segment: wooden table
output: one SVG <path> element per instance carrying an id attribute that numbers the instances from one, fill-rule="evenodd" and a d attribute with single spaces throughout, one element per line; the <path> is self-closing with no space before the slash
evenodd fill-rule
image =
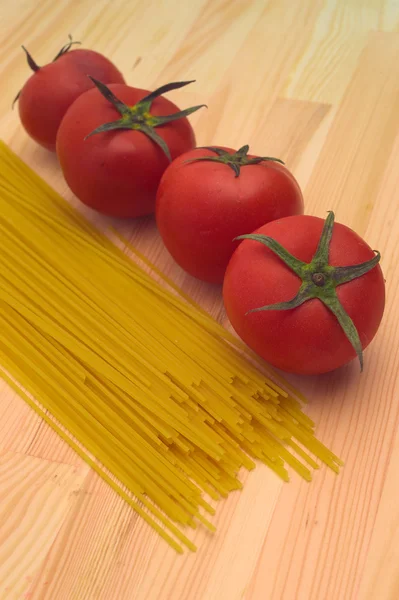
<path id="1" fill-rule="evenodd" d="M 20 45 L 25 44 L 40 65 L 49 61 L 66 40 L 68 33 L 114 60 L 131 84 L 152 89 L 158 84 L 181 79 L 194 79 L 198 82 L 169 96 L 182 106 L 206 102 L 210 109 L 193 114 L 199 145 L 214 143 L 237 147 L 249 142 L 253 153 L 282 157 L 298 179 L 304 191 L 307 212 L 324 217 L 328 208 L 381 252 L 388 293 L 386 311 L 381 331 L 365 355 L 365 371 L 361 376 L 356 362 L 338 372 L 318 378 L 290 378 L 310 398 L 309 412 L 317 423 L 317 435 L 347 462 L 339 477 L 323 467 L 310 485 L 293 476 L 291 484 L 282 484 L 265 466 L 247 476 L 244 491 L 220 503 L 216 517 L 217 535 L 197 532 L 198 553 L 178 556 L 57 438 L 5 384 L 0 384 L 0 600 L 102 600 L 397 600 L 399 596 L 399 325 L 398 321 L 399 149 L 399 8 L 397 0 L 116 0 L 112 2 L 85 0 L 0 0 L 1 67 L 0 134 L 16 152 L 71 201 L 55 158 L 28 139 L 9 105 L 29 73 Z M 127 232 L 135 244 L 223 322 L 224 318 L 219 288 L 203 285 L 180 272 L 163 250 L 152 219 L 143 219 Z"/>

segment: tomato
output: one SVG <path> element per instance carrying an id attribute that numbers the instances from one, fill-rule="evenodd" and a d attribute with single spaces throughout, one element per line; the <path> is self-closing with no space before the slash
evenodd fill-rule
<path id="1" fill-rule="evenodd" d="M 193 129 L 185 116 L 197 110 L 199 106 L 180 111 L 173 103 L 160 95 L 166 91 L 180 87 L 191 82 L 181 82 L 169 84 L 151 93 L 145 90 L 118 84 L 107 87 L 96 81 L 97 89 L 91 90 L 80 96 L 68 110 L 60 126 L 57 138 L 57 153 L 66 180 L 71 189 L 82 202 L 101 213 L 116 217 L 137 217 L 154 212 L 156 192 L 162 175 L 171 160 L 196 145 Z"/>
<path id="2" fill-rule="evenodd" d="M 362 352 L 375 336 L 383 315 L 385 300 L 385 289 L 383 275 L 378 263 L 380 257 L 352 230 L 340 223 L 333 226 L 334 214 L 330 213 L 324 225 L 322 219 L 311 216 L 294 216 L 274 221 L 262 227 L 242 242 L 233 255 L 226 272 L 223 290 L 225 308 L 233 328 L 249 347 L 274 366 L 286 371 L 302 374 L 313 374 L 331 371 L 351 361 L 357 354 L 362 365 L 363 357 Z"/>
<path id="3" fill-rule="evenodd" d="M 39 68 L 27 52 L 28 62 L 34 72 L 27 81 L 17 97 L 19 101 L 19 113 L 22 124 L 28 134 L 38 143 L 51 151 L 55 151 L 56 135 L 61 121 L 70 105 L 84 92 L 94 87 L 88 76 L 89 74 L 107 83 L 124 83 L 124 78 L 117 68 L 104 56 L 92 50 L 80 49 L 69 51 L 72 41 L 62 49 L 53 62 Z"/>
<path id="4" fill-rule="evenodd" d="M 303 201 L 300 187 L 291 173 L 275 159 L 263 160 L 248 154 L 248 145 L 236 152 L 230 148 L 217 147 L 196 149 L 177 158 L 168 168 L 163 176 L 157 193 L 156 210 L 157 224 L 165 246 L 178 264 L 186 271 L 199 279 L 214 283 L 222 283 L 225 270 L 237 243 L 232 240 L 238 235 L 251 232 L 269 221 L 285 216 L 301 214 L 303 210 Z"/>

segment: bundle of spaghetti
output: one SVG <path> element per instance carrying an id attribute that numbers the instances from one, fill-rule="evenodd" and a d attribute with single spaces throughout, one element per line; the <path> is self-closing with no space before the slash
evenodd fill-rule
<path id="1" fill-rule="evenodd" d="M 139 513 L 176 549 L 195 548 L 184 529 L 201 523 L 213 530 L 206 513 L 215 514 L 208 498 L 216 500 L 241 487 L 238 477 L 239 468 L 253 469 L 257 458 L 287 481 L 287 465 L 309 480 L 317 457 L 337 472 L 341 461 L 315 437 L 313 421 L 303 412 L 299 397 L 257 368 L 241 350 L 236 339 L 200 309 L 158 283 L 108 237 L 96 229 L 2 143 L 0 147 L 0 234 L 2 254 L 0 265 L 0 375 Z"/>

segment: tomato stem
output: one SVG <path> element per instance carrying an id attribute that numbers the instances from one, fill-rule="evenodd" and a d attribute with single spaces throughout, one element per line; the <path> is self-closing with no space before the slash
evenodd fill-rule
<path id="1" fill-rule="evenodd" d="M 290 310 L 298 307 L 306 301 L 316 298 L 323 302 L 335 316 L 357 355 L 360 363 L 361 372 L 363 368 L 363 352 L 359 334 L 352 320 L 343 307 L 336 293 L 336 288 L 340 285 L 362 276 L 375 267 L 380 262 L 380 255 L 379 251 L 374 251 L 376 255 L 370 260 L 360 264 L 351 266 L 336 267 L 329 265 L 329 250 L 333 232 L 334 220 L 334 213 L 330 211 L 325 221 L 316 251 L 310 263 L 306 263 L 298 259 L 287 251 L 282 245 L 272 238 L 259 234 L 251 234 L 238 236 L 235 240 L 247 239 L 260 242 L 277 255 L 302 281 L 299 291 L 293 299 L 287 301 L 252 309 L 247 314 L 260 311 L 279 310 Z"/>
<path id="2" fill-rule="evenodd" d="M 105 132 L 120 129 L 127 129 L 139 131 L 145 134 L 159 146 L 170 162 L 172 159 L 168 146 L 161 136 L 158 135 L 155 128 L 184 117 L 188 116 L 206 105 L 202 104 L 179 111 L 170 115 L 158 116 L 150 114 L 151 105 L 153 101 L 164 93 L 186 86 L 194 81 L 173 82 L 162 86 L 150 93 L 133 106 L 129 106 L 116 97 L 110 89 L 103 83 L 89 75 L 89 77 L 103 96 L 107 100 L 111 103 L 121 116 L 121 119 L 101 125 L 84 138 L 87 139 L 94 135 Z"/>
<path id="3" fill-rule="evenodd" d="M 314 273 L 312 276 L 312 280 L 317 286 L 321 287 L 325 285 L 325 277 L 323 273 Z"/>
<path id="4" fill-rule="evenodd" d="M 239 177 L 241 167 L 245 166 L 258 164 L 264 161 L 273 161 L 278 162 L 284 165 L 283 161 L 279 159 L 271 157 L 260 157 L 256 156 L 251 158 L 248 157 L 249 145 L 244 145 L 237 152 L 230 153 L 220 148 L 212 146 L 200 147 L 197 149 L 205 149 L 214 152 L 217 156 L 201 156 L 186 160 L 185 163 L 205 161 L 215 162 L 225 164 L 233 170 L 235 177 Z"/>

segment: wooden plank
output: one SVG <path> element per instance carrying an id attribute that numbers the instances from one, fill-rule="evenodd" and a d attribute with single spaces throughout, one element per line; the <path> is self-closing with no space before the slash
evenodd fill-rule
<path id="1" fill-rule="evenodd" d="M 319 14 L 311 35 L 306 49 L 297 64 L 284 93 L 288 97 L 325 103 L 339 103 L 348 87 L 369 34 L 372 30 L 393 31 L 398 30 L 399 22 L 399 11 L 397 3 L 377 0 L 326 0 Z"/>
<path id="2" fill-rule="evenodd" d="M 208 0 L 174 55 L 166 65 L 159 73 L 156 80 L 159 84 L 169 81 L 179 80 L 184 73 L 184 80 L 196 79 L 201 88 L 202 92 L 208 94 L 213 93 L 218 86 L 221 78 L 225 72 L 237 59 L 237 54 L 246 38 L 252 31 L 263 11 L 265 4 L 263 0 L 254 0 L 250 2 L 246 0 L 224 0 L 220 2 Z"/>
<path id="3" fill-rule="evenodd" d="M 201 132 L 199 139 L 202 145 L 213 143 L 234 147 L 240 147 L 258 133 L 259 123 L 270 109 L 286 84 L 291 71 L 305 48 L 321 6 L 319 0 L 312 2 L 292 2 L 288 0 L 270 0 L 266 5 L 256 24 L 250 31 L 241 47 L 237 49 L 234 61 L 224 76 L 220 78 L 216 92 L 209 97 L 209 105 L 213 110 L 207 115 L 201 115 L 198 121 L 198 126 Z"/>
<path id="4" fill-rule="evenodd" d="M 330 105 L 293 99 L 277 98 L 270 110 L 260 121 L 258 128 L 251 139 L 250 151 L 256 155 L 277 157 L 283 160 L 288 168 L 298 179 L 299 184 L 304 187 L 305 172 L 301 167 L 303 159 L 311 146 L 313 151 L 313 157 L 317 156 L 313 147 L 314 140 L 328 119 L 330 110 Z M 306 165 L 309 175 L 314 165 L 315 158 L 313 162 L 309 160 Z M 301 178 L 297 176 L 301 173 Z"/>
<path id="5" fill-rule="evenodd" d="M 391 67 L 399 63 L 399 33 L 373 33 L 362 54 L 355 74 L 339 108 L 305 191 L 306 195 L 307 211 L 313 214 L 325 215 L 327 210 L 334 210 L 338 221 L 342 220 L 361 234 L 366 230 L 379 188 L 386 164 L 392 150 L 399 124 L 399 80 L 397 70 Z M 373 73 L 373 85 L 370 84 L 370 73 Z"/>
<path id="6" fill-rule="evenodd" d="M 0 527 L 0 597 L 9 600 L 22 598 L 43 561 L 74 501 L 75 495 L 87 474 L 88 468 L 80 469 L 43 460 L 4 450 L 0 455 L 0 512 L 1 516 Z"/>
<path id="7" fill-rule="evenodd" d="M 1 416 L 0 423 L 0 451 L 8 450 L 22 453 L 27 452 L 39 429 L 41 424 L 41 419 L 29 408 L 27 404 L 20 399 L 14 391 L 10 389 L 4 381 L 0 378 L 0 412 Z"/>
<path id="8" fill-rule="evenodd" d="M 115 492 L 100 479 L 94 472 L 90 472 L 87 478 L 75 494 L 73 505 L 57 534 L 41 568 L 31 582 L 29 593 L 32 600 L 40 598 L 67 600 L 74 598 L 84 600 L 93 598 L 93 593 L 97 595 L 108 577 L 111 566 L 119 559 L 120 549 L 124 539 L 135 526 L 138 518 Z M 142 551 L 150 538 L 150 549 L 155 541 L 159 541 L 156 535 L 151 536 L 146 528 L 147 535 L 143 541 Z"/>
<path id="9" fill-rule="evenodd" d="M 397 242 L 397 232 L 399 228 L 398 199 L 399 169 L 399 134 L 387 166 L 377 201 L 371 217 L 367 236 L 380 246 L 383 258 L 384 272 L 389 288 L 387 312 L 384 318 L 382 337 L 384 346 L 380 349 L 383 354 L 381 367 L 376 373 L 375 389 L 379 391 L 374 401 L 386 405 L 390 397 L 396 406 L 399 396 L 399 327 L 397 315 L 397 296 L 399 292 L 399 283 L 397 277 L 397 266 L 399 259 L 399 250 Z M 399 466 L 399 442 L 398 423 L 393 423 L 395 439 L 387 436 L 386 445 L 391 444 L 388 463 L 371 539 L 368 548 L 359 594 L 360 600 L 372 600 L 377 597 L 382 600 L 390 600 L 399 597 L 399 583 L 397 573 L 397 567 L 399 559 L 399 515 L 397 475 Z M 380 208 L 381 204 L 386 208 L 383 212 Z"/>

